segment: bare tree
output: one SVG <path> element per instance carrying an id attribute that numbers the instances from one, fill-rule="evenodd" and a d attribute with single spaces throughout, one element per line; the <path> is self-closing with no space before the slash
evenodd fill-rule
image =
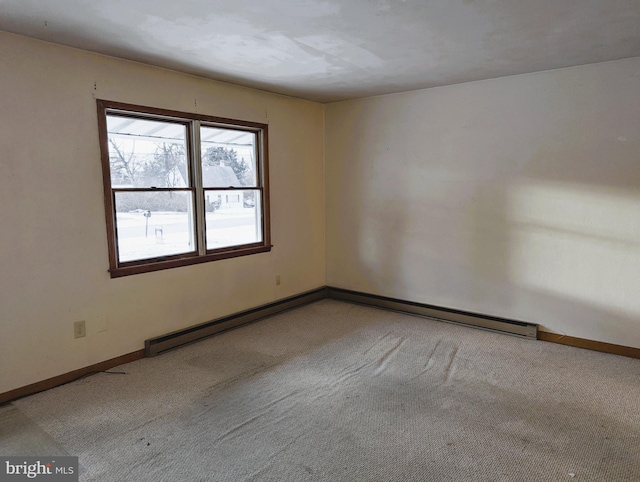
<path id="1" fill-rule="evenodd" d="M 135 154 L 135 141 L 133 144 L 132 148 L 129 153 L 125 154 L 124 150 L 117 144 L 113 138 L 109 137 L 109 142 L 112 149 L 110 149 L 110 163 L 112 170 L 116 172 L 121 176 L 122 180 L 131 184 L 135 186 L 137 174 L 141 171 L 141 167 Z"/>
<path id="2" fill-rule="evenodd" d="M 186 171 L 185 152 L 184 145 L 176 143 L 164 143 L 158 144 L 151 160 L 144 165 L 143 174 L 147 183 L 157 187 L 176 187 L 186 183 Z"/>

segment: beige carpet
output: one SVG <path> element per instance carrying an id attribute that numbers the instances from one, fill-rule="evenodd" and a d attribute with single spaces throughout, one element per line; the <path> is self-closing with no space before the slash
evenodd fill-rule
<path id="1" fill-rule="evenodd" d="M 46 434 L 57 449 L 80 457 L 81 480 L 110 481 L 316 481 L 565 480 L 640 481 L 640 360 L 522 339 L 336 301 L 324 300 L 174 351 L 120 367 L 127 375 L 101 374 L 14 402 L 26 424 Z M 16 441 L 0 434 L 0 454 Z"/>

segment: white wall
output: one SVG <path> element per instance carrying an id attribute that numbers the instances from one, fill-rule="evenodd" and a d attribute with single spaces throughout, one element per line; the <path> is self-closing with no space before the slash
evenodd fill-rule
<path id="1" fill-rule="evenodd" d="M 11 35 L 0 32 L 0 388 L 0 393 L 143 348 L 145 339 L 325 285 L 329 285 L 539 323 L 544 330 L 640 348 L 640 126 L 640 58 L 333 104 L 327 106 L 247 89 Z M 95 102 L 97 98 L 269 123 L 271 202 L 273 252 L 264 254 L 115 279 L 109 277 Z M 87 338 L 73 339 L 72 323 L 87 320 Z M 282 286 L 274 286 L 275 274 L 282 276 Z M 326 212 L 326 278 L 325 273 L 325 208 Z M 105 319 L 108 330 L 97 332 Z"/>
<path id="2" fill-rule="evenodd" d="M 11 35 L 0 32 L 0 267 L 0 393 L 143 348 L 145 339 L 325 285 L 324 228 L 323 105 L 247 89 Z M 272 236 L 273 252 L 117 279 L 109 277 L 95 98 L 260 122 L 269 124 Z M 72 323 L 79 320 L 87 321 L 87 337 L 74 340 Z M 282 285 L 275 287 L 275 274 L 281 275 Z M 106 318 L 107 331 L 97 332 Z"/>
<path id="3" fill-rule="evenodd" d="M 543 330 L 640 348 L 640 58 L 631 59 L 332 104 L 326 107 L 325 163 L 326 167 L 327 285 L 442 306 L 538 323 Z"/>

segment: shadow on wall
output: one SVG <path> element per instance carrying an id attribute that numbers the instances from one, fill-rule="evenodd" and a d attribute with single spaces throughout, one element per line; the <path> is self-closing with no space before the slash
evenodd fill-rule
<path id="1" fill-rule="evenodd" d="M 351 274 L 350 288 L 408 300 L 537 323 L 543 330 L 628 346 L 640 347 L 640 214 L 640 169 L 637 156 L 638 141 L 628 143 L 624 137 L 602 141 L 601 153 L 587 152 L 578 143 L 585 135 L 573 136 L 574 142 L 559 142 L 562 132 L 551 139 L 560 148 L 540 150 L 513 161 L 504 156 L 492 163 L 480 158 L 495 147 L 488 145 L 478 157 L 490 170 L 473 169 L 475 160 L 465 159 L 456 164 L 413 156 L 405 152 L 382 152 L 375 162 L 360 166 L 352 197 L 362 204 L 350 207 L 351 231 L 357 251 L 358 276 Z M 454 160 L 456 152 L 442 156 Z"/>
<path id="2" fill-rule="evenodd" d="M 630 346 L 640 346 L 640 299 L 637 295 L 640 283 L 640 170 L 630 156 L 619 156 L 623 161 L 614 166 L 606 163 L 585 165 L 585 172 L 576 171 L 576 165 L 563 165 L 563 154 L 547 152 L 533 162 L 528 162 L 520 176 L 484 184 L 477 184 L 463 232 L 473 234 L 466 257 L 469 271 L 459 279 L 466 288 L 464 302 L 481 312 L 522 319 L 540 324 L 542 330 Z M 544 170 L 543 165 L 553 165 L 554 169 Z"/>
<path id="3" fill-rule="evenodd" d="M 609 313 L 607 324 L 617 317 L 640 321 L 640 299 L 637 295 L 640 281 L 640 192 L 568 183 L 528 181 L 510 185 L 508 195 L 508 221 L 511 250 L 509 272 L 511 281 L 540 295 L 562 298 L 579 306 L 594 307 Z M 598 322 L 592 315 L 584 314 L 584 322 Z"/>
<path id="4" fill-rule="evenodd" d="M 546 331 L 640 348 L 640 199 L 640 99 L 637 80 L 638 60 L 630 60 L 459 85 L 330 105 L 327 111 L 327 281 L 333 286 L 478 313 L 537 323 Z"/>

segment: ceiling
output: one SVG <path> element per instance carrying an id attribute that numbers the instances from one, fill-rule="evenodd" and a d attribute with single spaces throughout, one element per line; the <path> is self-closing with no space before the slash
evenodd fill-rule
<path id="1" fill-rule="evenodd" d="M 640 0 L 210 0 L 0 0 L 0 30 L 273 92 L 321 102 L 330 102 L 605 61 L 640 56 Z"/>

